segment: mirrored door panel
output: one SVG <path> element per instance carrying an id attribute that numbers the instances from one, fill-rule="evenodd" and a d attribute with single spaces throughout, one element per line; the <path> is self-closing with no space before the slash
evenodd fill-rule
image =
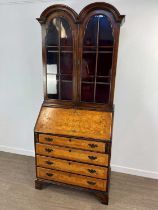
<path id="1" fill-rule="evenodd" d="M 46 57 L 47 65 L 47 95 L 48 99 L 70 100 L 72 100 L 72 85 L 73 63 L 73 48 L 72 31 L 70 26 L 67 20 L 63 17 L 57 17 L 52 19 L 49 23 L 47 27 L 47 32 L 45 41 L 46 43 L 46 53 L 47 59 Z"/>
<path id="2" fill-rule="evenodd" d="M 105 103 L 109 103 L 111 80 L 113 48 L 114 42 L 112 27 L 109 19 L 105 15 L 99 14 L 101 15 L 95 15 L 90 18 L 85 28 L 83 43 L 82 68 L 81 66 L 81 102 Z"/>

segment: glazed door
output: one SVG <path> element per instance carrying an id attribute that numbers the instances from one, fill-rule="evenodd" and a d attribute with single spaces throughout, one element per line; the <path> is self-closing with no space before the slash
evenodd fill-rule
<path id="1" fill-rule="evenodd" d="M 75 91 L 76 93 L 75 86 L 76 82 L 75 81 L 75 66 L 76 54 L 74 51 L 76 44 L 75 40 L 76 32 L 76 26 L 70 18 L 59 13 L 55 14 L 49 18 L 46 24 L 45 44 L 46 70 L 46 99 L 57 99 L 56 101 L 64 100 L 67 101 L 73 101 L 75 97 Z"/>
<path id="2" fill-rule="evenodd" d="M 61 10 L 56 8 L 50 8 L 51 12 L 45 11 L 42 27 L 43 47 L 44 81 L 45 102 L 49 104 L 64 104 L 82 106 L 104 107 L 112 106 L 114 93 L 117 56 L 120 21 L 122 17 L 117 19 L 116 16 L 119 14 L 112 15 L 110 11 L 107 9 L 108 5 L 101 3 L 98 4 L 103 5 L 104 9 L 100 9 L 92 7 L 87 7 L 78 15 L 69 8 L 61 6 Z"/>
<path id="3" fill-rule="evenodd" d="M 112 79 L 112 63 L 113 55 L 114 39 L 113 34 L 112 25 L 109 18 L 105 15 L 100 13 L 95 15 L 87 15 L 80 29 L 80 37 L 83 37 L 82 42 L 80 39 L 80 49 L 79 49 L 81 57 L 80 56 L 81 61 L 80 72 L 80 79 L 79 83 L 80 95 L 79 101 L 83 104 L 87 103 L 98 104 L 108 104 L 110 101 L 111 79 Z"/>

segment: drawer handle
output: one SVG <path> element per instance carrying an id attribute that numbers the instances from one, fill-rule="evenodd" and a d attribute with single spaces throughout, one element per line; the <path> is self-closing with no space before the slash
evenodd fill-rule
<path id="1" fill-rule="evenodd" d="M 54 175 L 50 173 L 46 173 L 47 176 L 52 177 Z"/>
<path id="2" fill-rule="evenodd" d="M 54 164 L 54 163 L 50 161 L 46 161 L 46 164 L 50 165 Z"/>
<path id="3" fill-rule="evenodd" d="M 53 138 L 46 137 L 45 140 L 48 142 L 52 142 L 53 140 Z"/>
<path id="4" fill-rule="evenodd" d="M 88 144 L 89 147 L 94 148 L 98 147 L 98 145 L 96 144 Z"/>
<path id="5" fill-rule="evenodd" d="M 88 181 L 86 182 L 90 185 L 95 185 L 97 183 L 92 181 Z"/>
<path id="6" fill-rule="evenodd" d="M 96 173 L 96 170 L 92 169 L 88 169 L 88 170 L 91 174 Z"/>
<path id="7" fill-rule="evenodd" d="M 98 158 L 95 156 L 89 156 L 87 157 L 91 160 L 96 160 Z"/>
<path id="8" fill-rule="evenodd" d="M 52 149 L 46 148 L 45 147 L 45 151 L 49 153 L 53 151 Z"/>

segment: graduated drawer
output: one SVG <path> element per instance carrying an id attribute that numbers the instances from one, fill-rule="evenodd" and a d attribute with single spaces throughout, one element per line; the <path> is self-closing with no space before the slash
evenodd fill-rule
<path id="1" fill-rule="evenodd" d="M 80 163 L 75 162 L 71 161 L 64 160 L 42 156 L 37 155 L 36 158 L 37 162 L 37 166 L 40 166 L 46 168 L 54 169 L 63 171 L 70 172 L 83 175 L 99 178 L 103 179 L 107 179 L 107 168 L 104 167 L 91 165 Z"/>
<path id="2" fill-rule="evenodd" d="M 53 157 L 64 159 L 72 160 L 80 162 L 84 162 L 93 164 L 98 165 L 108 166 L 108 155 L 106 154 L 98 153 L 87 151 L 79 150 L 75 149 L 71 149 L 63 147 L 47 145 L 43 144 L 36 144 L 36 153 L 41 155 Z"/>
<path id="3" fill-rule="evenodd" d="M 102 142 L 89 141 L 85 140 L 81 140 L 73 138 L 70 138 L 55 136 L 43 134 L 40 134 L 39 137 L 39 141 L 40 143 L 44 143 L 53 145 L 64 146 L 75 148 L 86 150 L 101 152 L 105 152 L 105 146 L 106 144 Z"/>
<path id="4" fill-rule="evenodd" d="M 106 180 L 98 179 L 95 178 L 78 175 L 65 172 L 48 169 L 43 168 L 39 167 L 37 169 L 37 177 L 40 178 L 64 183 L 74 185 L 83 187 L 93 189 L 104 191 L 106 190 L 106 186 L 107 182 Z"/>

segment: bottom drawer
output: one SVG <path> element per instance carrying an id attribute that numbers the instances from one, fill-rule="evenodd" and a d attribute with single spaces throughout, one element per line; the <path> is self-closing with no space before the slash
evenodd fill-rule
<path id="1" fill-rule="evenodd" d="M 60 171 L 59 171 L 37 167 L 37 177 L 49 180 L 60 182 L 68 184 L 70 184 L 87 188 L 92 189 L 94 189 L 104 191 L 106 190 L 106 186 L 107 182 L 106 180 L 98 179 L 84 176 L 73 174 Z"/>

